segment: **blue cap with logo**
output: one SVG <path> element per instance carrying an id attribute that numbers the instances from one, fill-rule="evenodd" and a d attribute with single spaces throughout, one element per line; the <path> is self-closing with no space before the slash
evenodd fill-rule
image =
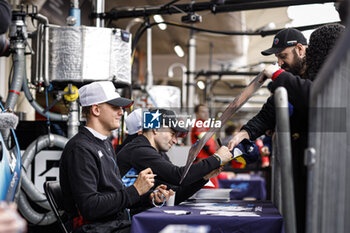
<path id="1" fill-rule="evenodd" d="M 259 158 L 260 153 L 259 152 L 259 147 L 253 142 L 247 139 L 244 139 L 234 148 L 232 152 L 233 156 L 233 159 L 240 163 L 244 164 L 249 164 L 257 161 Z"/>

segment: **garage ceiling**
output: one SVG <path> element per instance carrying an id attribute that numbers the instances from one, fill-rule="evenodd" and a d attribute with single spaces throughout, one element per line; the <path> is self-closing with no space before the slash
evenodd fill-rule
<path id="1" fill-rule="evenodd" d="M 248 66 L 265 62 L 275 61 L 274 56 L 264 57 L 259 52 L 271 46 L 273 36 L 231 36 L 196 32 L 196 71 L 209 69 L 210 62 L 213 70 L 226 70 L 242 66 Z M 284 27 L 290 20 L 287 15 L 287 5 L 318 2 L 328 2 L 330 1 L 300 0 L 289 1 L 285 0 L 226 0 L 225 4 L 229 3 L 236 4 L 238 9 L 246 9 L 250 7 L 255 10 L 238 11 L 234 9 L 229 12 L 213 14 L 209 9 L 195 12 L 202 16 L 202 22 L 192 25 L 195 27 L 219 31 L 256 31 L 265 27 L 271 23 L 275 25 L 276 29 Z M 187 65 L 187 46 L 190 34 L 190 30 L 169 25 L 164 32 L 156 26 L 152 27 L 152 41 L 153 69 L 155 84 L 181 85 L 181 76 L 177 72 L 171 81 L 167 76 L 168 67 L 175 61 Z M 55 24 L 64 25 L 70 6 L 70 0 L 25 0 L 41 7 L 41 13 L 49 17 L 51 23 Z M 157 8 L 173 1 L 167 0 L 106 0 L 105 5 L 105 11 L 109 12 L 113 9 L 124 13 L 131 10 Z M 232 98 L 241 92 L 242 88 L 231 87 L 234 85 L 239 86 L 246 85 L 252 77 L 223 76 L 224 82 L 218 82 L 212 90 L 212 95 Z M 93 5 L 91 0 L 79 0 L 82 11 L 82 24 L 94 26 L 94 22 L 88 17 L 93 11 Z M 130 17 L 110 21 L 106 20 L 106 25 L 125 29 L 134 17 Z M 166 22 L 182 24 L 181 19 L 187 13 L 162 14 Z M 184 48 L 186 56 L 180 59 L 176 56 L 173 49 L 175 43 L 180 45 Z M 138 49 L 146 55 L 146 32 L 138 42 Z M 262 103 L 267 96 L 269 92 L 265 91 L 256 97 Z M 176 1 L 175 5 L 191 4 L 191 0 Z M 132 26 L 130 31 L 134 36 L 140 23 Z M 208 3 L 217 1 L 196 0 L 195 3 Z M 197 88 L 196 92 L 201 96 L 203 92 Z M 270 8 L 279 4 L 284 7 Z M 155 22 L 150 16 L 150 23 Z M 209 56 L 210 47 L 213 55 Z M 212 77 L 213 81 L 219 77 Z"/>

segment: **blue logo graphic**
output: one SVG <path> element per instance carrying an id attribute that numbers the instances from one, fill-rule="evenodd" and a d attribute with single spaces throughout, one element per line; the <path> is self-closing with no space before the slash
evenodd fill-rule
<path id="1" fill-rule="evenodd" d="M 145 111 L 143 114 L 143 128 L 146 129 L 158 129 L 162 126 L 161 125 L 160 119 L 161 113 L 159 113 L 159 110 L 155 111 Z"/>
<path id="2" fill-rule="evenodd" d="M 278 44 L 279 40 L 280 39 L 276 38 L 275 37 L 274 42 L 275 45 Z"/>

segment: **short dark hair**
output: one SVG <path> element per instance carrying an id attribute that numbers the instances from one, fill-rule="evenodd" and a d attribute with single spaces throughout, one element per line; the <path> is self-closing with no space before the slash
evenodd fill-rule
<path id="1" fill-rule="evenodd" d="M 84 117 L 88 120 L 89 119 L 90 111 L 92 106 L 86 106 L 82 107 L 82 116 Z"/>
<path id="2" fill-rule="evenodd" d="M 206 107 L 206 105 L 204 104 L 199 104 L 195 106 L 194 111 L 196 113 L 198 113 L 201 106 L 202 107 Z"/>
<path id="3" fill-rule="evenodd" d="M 330 24 L 322 26 L 317 29 L 311 34 L 309 44 L 306 50 L 306 70 L 305 74 L 307 79 L 314 80 L 316 76 L 331 50 L 335 45 L 342 32 L 344 32 L 345 28 L 342 24 Z"/>
<path id="4" fill-rule="evenodd" d="M 169 127 L 176 132 L 188 134 L 188 130 L 185 128 L 180 127 L 178 124 L 174 124 L 179 121 L 178 117 L 177 117 L 175 112 L 173 110 L 158 108 L 160 109 L 150 109 L 151 112 L 158 112 L 161 114 L 160 117 L 161 122 L 163 122 L 163 124 Z"/>
<path id="5" fill-rule="evenodd" d="M 225 128 L 225 134 L 226 136 L 231 135 L 235 132 L 237 127 L 235 127 L 237 126 L 233 124 Z"/>
<path id="6" fill-rule="evenodd" d="M 152 131 L 152 128 L 145 128 L 147 129 L 142 129 L 143 133 L 149 132 Z"/>

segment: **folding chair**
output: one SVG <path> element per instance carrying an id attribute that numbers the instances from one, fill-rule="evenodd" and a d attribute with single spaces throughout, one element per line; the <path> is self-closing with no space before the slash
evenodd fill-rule
<path id="1" fill-rule="evenodd" d="M 44 190 L 48 201 L 58 221 L 61 228 L 62 232 L 66 233 L 70 233 L 69 232 L 63 222 L 62 217 L 64 215 L 63 208 L 63 196 L 60 185 L 59 181 L 46 181 L 44 184 Z"/>

